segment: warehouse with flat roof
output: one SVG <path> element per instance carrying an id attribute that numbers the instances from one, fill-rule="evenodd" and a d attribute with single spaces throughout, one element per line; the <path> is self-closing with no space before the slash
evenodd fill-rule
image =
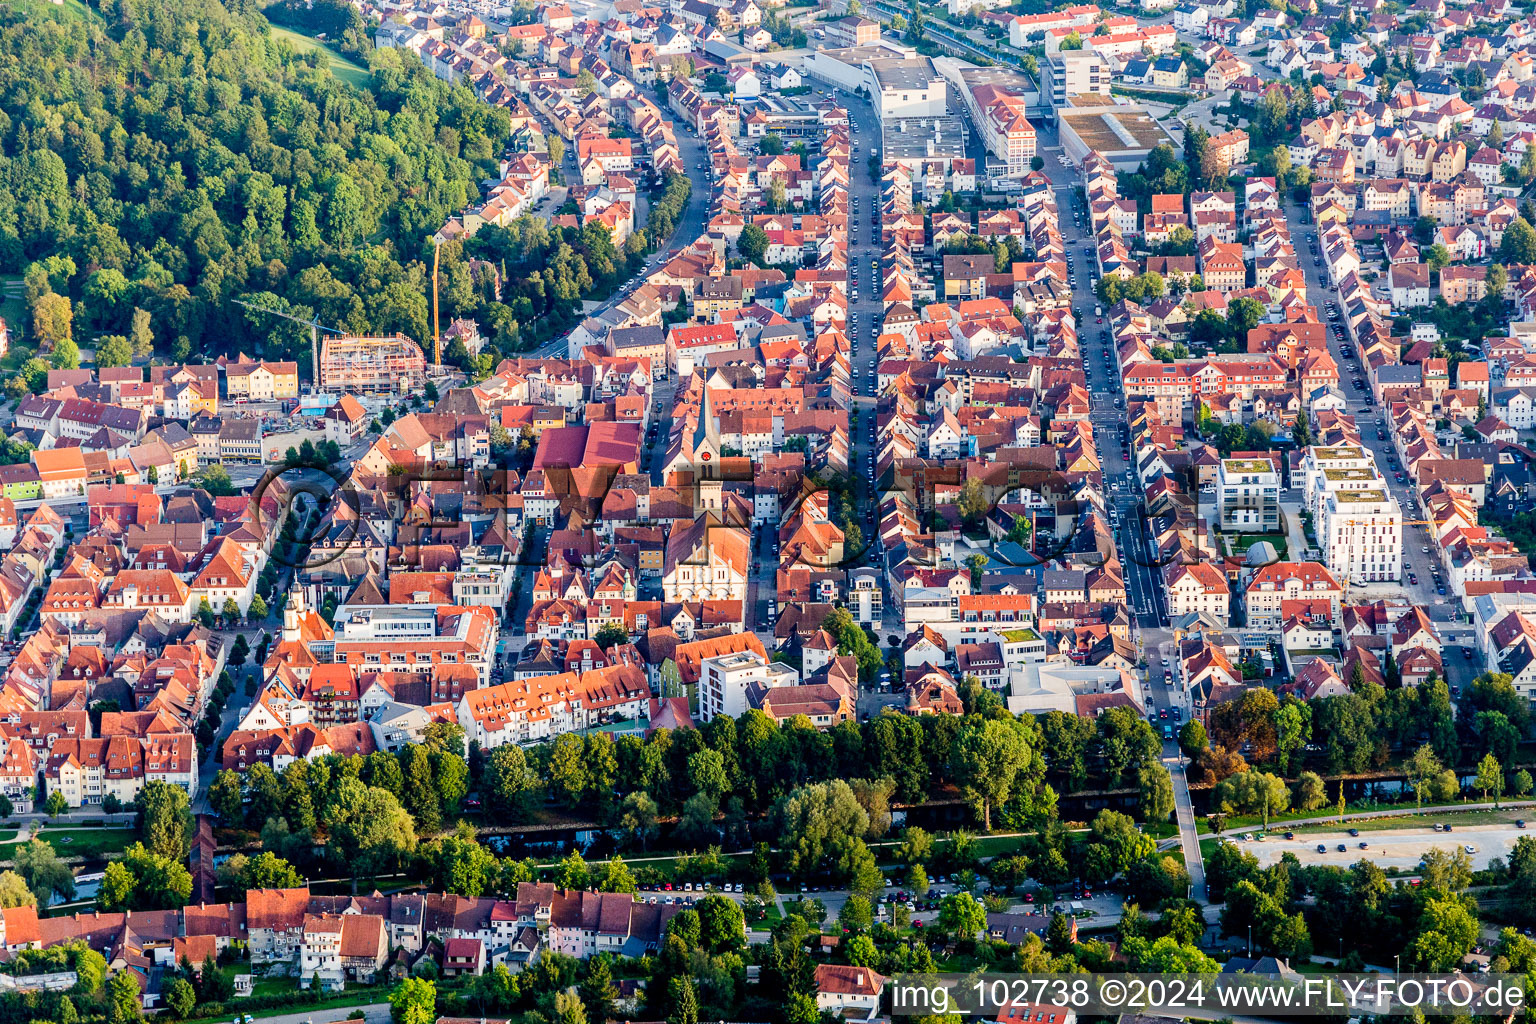
<path id="1" fill-rule="evenodd" d="M 1163 143 L 1177 149 L 1181 146 L 1142 106 L 1131 104 L 1077 103 L 1080 99 L 1103 100 L 1102 96 L 1072 97 L 1068 105 L 1057 110 L 1057 125 L 1064 152 L 1072 163 L 1081 165 L 1090 152 L 1097 152 L 1119 170 L 1131 171 L 1140 166 L 1152 149 Z"/>

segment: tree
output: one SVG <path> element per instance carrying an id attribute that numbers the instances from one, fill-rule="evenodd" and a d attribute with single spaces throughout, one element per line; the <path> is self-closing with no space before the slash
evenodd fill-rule
<path id="1" fill-rule="evenodd" d="M 1408 946 L 1405 958 L 1419 969 L 1428 972 L 1443 972 L 1452 970 L 1462 963 L 1479 936 L 1478 922 L 1464 903 L 1455 897 L 1437 898 L 1432 896 L 1425 901 L 1418 923 L 1418 935 Z"/>
<path id="2" fill-rule="evenodd" d="M 69 298 L 64 295 L 48 293 L 38 297 L 33 303 L 31 311 L 32 323 L 32 339 L 40 351 L 55 349 L 62 341 L 71 340 L 73 312 Z"/>
<path id="3" fill-rule="evenodd" d="M 0 907 L 5 909 L 36 904 L 37 899 L 24 878 L 15 871 L 7 870 L 0 873 Z"/>
<path id="4" fill-rule="evenodd" d="M 1253 769 L 1230 776 L 1217 784 L 1213 797 L 1226 813 L 1263 814 L 1281 813 L 1289 807 L 1290 793 L 1282 778 Z"/>
<path id="5" fill-rule="evenodd" d="M 729 787 L 729 780 L 726 774 L 723 755 L 713 750 L 702 750 L 690 755 L 688 762 L 688 776 L 696 792 L 705 794 L 716 802 Z"/>
<path id="6" fill-rule="evenodd" d="M 1162 763 L 1146 762 L 1141 766 L 1138 777 L 1143 821 L 1152 822 L 1166 822 L 1174 810 L 1174 793 L 1169 771 Z"/>
<path id="7" fill-rule="evenodd" d="M 389 995 L 392 1024 L 433 1024 L 437 1018 L 436 1009 L 436 987 L 433 982 L 416 977 L 408 977 Z"/>
<path id="8" fill-rule="evenodd" d="M 1249 332 L 1261 323 L 1265 314 L 1265 309 L 1257 300 L 1246 297 L 1239 297 L 1229 302 L 1226 320 L 1228 337 L 1240 344 L 1245 343 Z"/>
<path id="9" fill-rule="evenodd" d="M 710 955 L 736 952 L 745 945 L 745 932 L 744 917 L 739 903 L 718 893 L 712 893 L 697 902 L 694 908 L 698 913 L 700 928 L 699 946 Z"/>
<path id="10" fill-rule="evenodd" d="M 51 819 L 56 819 L 62 814 L 67 812 L 69 808 L 68 801 L 60 791 L 53 789 L 45 802 L 44 809 Z"/>
<path id="11" fill-rule="evenodd" d="M 645 791 L 636 791 L 627 795 L 622 805 L 620 824 L 630 836 L 643 850 L 654 835 L 659 817 L 659 809 L 655 800 Z"/>
<path id="12" fill-rule="evenodd" d="M 193 475 L 193 483 L 205 490 L 214 497 L 233 496 L 235 489 L 227 471 L 223 466 L 213 464 L 200 469 Z M 208 613 L 211 622 L 211 607 Z M 199 615 L 201 616 L 202 606 L 200 606 Z M 206 605 L 205 598 L 202 605 Z"/>
<path id="13" fill-rule="evenodd" d="M 524 811 L 528 797 L 538 786 L 538 778 L 528 765 L 524 750 L 515 744 L 504 744 L 493 749 L 486 761 L 481 786 L 487 810 L 494 820 L 508 822 L 516 821 Z"/>
<path id="14" fill-rule="evenodd" d="M 409 744 L 400 751 L 399 757 L 403 781 L 401 796 L 402 802 L 414 821 L 417 829 L 428 834 L 437 831 L 441 824 L 442 812 L 442 803 L 433 781 L 432 753 L 422 744 Z"/>
<path id="15" fill-rule="evenodd" d="M 546 770 L 546 779 L 551 794 L 562 800 L 571 808 L 578 806 L 589 785 L 589 776 L 584 759 L 584 747 L 581 737 L 572 733 L 564 733 L 550 746 Z"/>
<path id="16" fill-rule="evenodd" d="M 769 156 L 781 155 L 784 151 L 784 143 L 782 137 L 773 133 L 764 135 L 759 141 L 758 146 L 760 155 Z"/>
<path id="17" fill-rule="evenodd" d="M 136 827 L 143 842 L 152 853 L 172 861 L 185 861 L 189 855 L 193 824 L 188 795 L 184 789 L 161 781 L 151 781 L 142 788 L 134 802 L 136 813 Z"/>
<path id="18" fill-rule="evenodd" d="M 879 962 L 879 953 L 872 938 L 864 934 L 856 934 L 848 938 L 843 947 L 850 964 L 863 967 L 875 967 Z"/>
<path id="19" fill-rule="evenodd" d="M 184 1019 L 191 1015 L 196 1005 L 196 994 L 190 982 L 184 978 L 177 977 L 172 979 L 164 986 L 163 993 L 166 1005 L 172 1016 L 178 1019 Z"/>
<path id="20" fill-rule="evenodd" d="M 151 318 L 148 311 L 140 308 L 135 308 L 132 315 L 129 339 L 134 359 L 148 359 L 154 355 L 154 335 L 151 326 Z"/>
<path id="21" fill-rule="evenodd" d="M 95 360 L 97 367 L 102 368 L 127 366 L 132 362 L 133 352 L 127 338 L 121 335 L 108 335 L 101 338 L 96 345 Z"/>
<path id="22" fill-rule="evenodd" d="M 1189 877 L 1183 866 L 1169 856 L 1154 856 L 1134 862 L 1127 873 L 1127 888 L 1146 904 L 1156 906 L 1170 898 L 1182 898 L 1188 893 Z"/>
<path id="23" fill-rule="evenodd" d="M 75 893 L 73 873 L 59 858 L 53 847 L 40 839 L 34 838 L 16 848 L 14 856 L 16 870 L 23 878 L 36 897 L 37 904 L 46 906 L 55 895 L 67 900 L 73 899 Z"/>
<path id="24" fill-rule="evenodd" d="M 845 929 L 856 932 L 866 930 L 873 925 L 873 912 L 868 897 L 855 893 L 850 896 L 839 913 L 838 922 Z"/>
<path id="25" fill-rule="evenodd" d="M 670 978 L 667 983 L 667 998 L 672 1010 L 666 1017 L 667 1024 L 698 1024 L 698 1000 L 690 977 L 684 975 Z"/>
<path id="26" fill-rule="evenodd" d="M 141 843 L 135 843 L 126 850 L 123 860 L 109 864 L 107 876 L 103 881 L 99 902 L 104 909 L 119 910 L 171 909 L 185 905 L 190 897 L 192 885 L 191 875 L 183 864 L 155 854 Z"/>
<path id="27" fill-rule="evenodd" d="M 1059 42 L 1059 50 L 1079 50 L 1083 48 L 1083 40 L 1081 34 L 1075 30 Z"/>
<path id="28" fill-rule="evenodd" d="M 1407 780 L 1414 789 L 1416 796 L 1416 805 L 1421 806 L 1425 787 L 1443 771 L 1443 767 L 1432 746 L 1426 742 L 1420 746 L 1404 764 Z"/>
<path id="29" fill-rule="evenodd" d="M 247 611 L 247 620 L 252 623 L 264 622 L 269 613 L 268 605 L 261 594 L 257 593 L 252 595 Z"/>
<path id="30" fill-rule="evenodd" d="M 1495 805 L 1502 794 L 1504 783 L 1504 773 L 1499 761 L 1492 753 L 1487 753 L 1478 763 L 1474 784 L 1483 794 L 1483 798 L 1486 802 L 1490 791 L 1494 793 Z"/>
<path id="31" fill-rule="evenodd" d="M 957 500 L 957 508 L 966 524 L 973 526 L 980 523 L 988 511 L 988 505 L 980 478 L 971 477 L 963 482 Z"/>
<path id="32" fill-rule="evenodd" d="M 331 853 L 355 875 L 364 874 L 398 862 L 401 856 L 415 849 L 416 837 L 412 819 L 392 793 L 378 787 L 366 786 L 356 778 L 348 776 L 341 779 L 326 807 L 325 818 L 330 831 Z"/>
<path id="33" fill-rule="evenodd" d="M 761 265 L 769 244 L 769 240 L 765 230 L 759 225 L 755 223 L 749 223 L 742 229 L 737 242 L 738 251 L 743 258 L 750 263 Z"/>
<path id="34" fill-rule="evenodd" d="M 939 913 L 939 924 L 948 932 L 955 935 L 957 939 L 970 939 L 986 929 L 986 909 L 970 892 L 960 891 L 945 897 L 940 906 Z"/>
<path id="35" fill-rule="evenodd" d="M 122 970 L 112 975 L 107 982 L 110 1024 L 134 1024 L 142 1019 L 141 996 L 139 988 L 132 971 Z M 412 1024 L 430 1024 L 430 1022 L 412 1022 Z"/>
<path id="36" fill-rule="evenodd" d="M 1182 725 L 1179 734 L 1179 745 L 1185 756 L 1193 759 L 1209 747 L 1209 742 L 1204 725 L 1199 720 L 1191 719 Z"/>
<path id="37" fill-rule="evenodd" d="M 776 176 L 770 179 L 765 195 L 766 200 L 770 209 L 776 211 L 785 210 L 787 203 L 787 188 L 783 177 Z"/>
<path id="38" fill-rule="evenodd" d="M 991 809 L 1007 802 L 1012 795 L 1020 772 L 1029 763 L 1031 752 L 1020 725 L 1015 721 L 990 719 L 978 722 L 967 720 L 952 746 L 951 768 L 962 791 L 982 815 L 984 830 L 991 831 Z"/>
<path id="39" fill-rule="evenodd" d="M 64 338 L 56 342 L 50 356 L 50 363 L 56 369 L 77 369 L 80 364 L 80 356 L 77 344 L 69 338 Z"/>
<path id="40" fill-rule="evenodd" d="M 588 1020 L 600 1024 L 609 1020 L 615 1015 L 615 1006 L 619 993 L 612 980 L 610 958 L 605 954 L 599 954 L 588 961 L 586 974 L 578 990 Z"/>
<path id="41" fill-rule="evenodd" d="M 615 893 L 634 893 L 638 887 L 634 877 L 627 864 L 615 855 L 608 860 L 596 872 L 591 884 L 597 891 Z"/>
<path id="42" fill-rule="evenodd" d="M 1498 259 L 1501 264 L 1528 264 L 1536 260 L 1536 229 L 1523 217 L 1517 216 L 1505 230 L 1498 252 Z"/>
<path id="43" fill-rule="evenodd" d="M 1327 804 L 1327 796 L 1322 778 L 1314 772 L 1304 771 L 1299 775 L 1293 791 L 1292 804 L 1297 810 L 1313 811 Z"/>

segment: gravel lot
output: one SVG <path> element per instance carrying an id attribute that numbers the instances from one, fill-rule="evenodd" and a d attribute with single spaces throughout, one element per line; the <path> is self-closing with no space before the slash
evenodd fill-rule
<path id="1" fill-rule="evenodd" d="M 1328 864 L 1346 866 L 1366 857 L 1383 868 L 1413 869 L 1429 850 L 1436 848 L 1453 849 L 1471 845 L 1476 851 L 1468 855 L 1475 869 L 1485 868 L 1493 857 L 1507 858 L 1518 837 L 1533 833 L 1508 825 L 1455 825 L 1452 834 L 1436 833 L 1429 827 L 1374 831 L 1362 830 L 1358 837 L 1350 837 L 1345 827 L 1324 832 L 1300 833 L 1292 840 L 1285 840 L 1283 830 L 1271 832 L 1265 840 L 1239 843 L 1240 848 L 1255 855 L 1263 867 L 1277 862 L 1284 853 L 1292 851 L 1303 864 Z M 1365 851 L 1358 848 L 1361 841 L 1370 844 Z M 1326 846 L 1326 853 L 1316 852 L 1319 844 Z M 1339 853 L 1337 846 L 1345 843 L 1346 850 Z"/>

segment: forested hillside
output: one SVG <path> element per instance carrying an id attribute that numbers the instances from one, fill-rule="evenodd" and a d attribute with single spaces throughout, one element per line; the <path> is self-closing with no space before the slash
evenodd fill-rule
<path id="1" fill-rule="evenodd" d="M 505 113 L 430 75 L 410 53 L 370 52 L 371 89 L 356 91 L 273 38 L 262 15 L 209 0 L 93 0 L 99 18 L 65 20 L 40 3 L 32 13 L 0 9 L 0 273 L 26 274 L 30 341 L 73 335 L 83 347 L 100 335 L 128 335 L 142 356 L 152 341 L 166 359 L 207 358 L 239 348 L 277 358 L 305 352 L 308 332 L 275 318 L 252 316 L 228 300 L 258 298 L 318 314 L 322 321 L 357 331 L 404 332 L 419 340 L 428 336 L 431 233 L 476 195 L 476 182 L 494 176 L 508 135 Z M 456 247 L 445 247 L 446 315 L 471 311 L 502 325 L 501 342 L 517 335 L 510 311 L 475 289 Z M 530 305 L 529 318 L 549 311 Z"/>

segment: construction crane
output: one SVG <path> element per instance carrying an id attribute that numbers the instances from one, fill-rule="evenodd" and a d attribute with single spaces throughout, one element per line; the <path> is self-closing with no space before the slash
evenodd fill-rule
<path id="1" fill-rule="evenodd" d="M 323 331 L 340 336 L 347 335 L 346 331 L 322 325 L 317 319 L 306 320 L 279 310 L 237 299 L 233 302 L 249 309 L 283 318 L 310 328 L 311 334 L 311 344 L 313 387 L 315 392 L 320 392 L 319 355 L 319 332 Z"/>

